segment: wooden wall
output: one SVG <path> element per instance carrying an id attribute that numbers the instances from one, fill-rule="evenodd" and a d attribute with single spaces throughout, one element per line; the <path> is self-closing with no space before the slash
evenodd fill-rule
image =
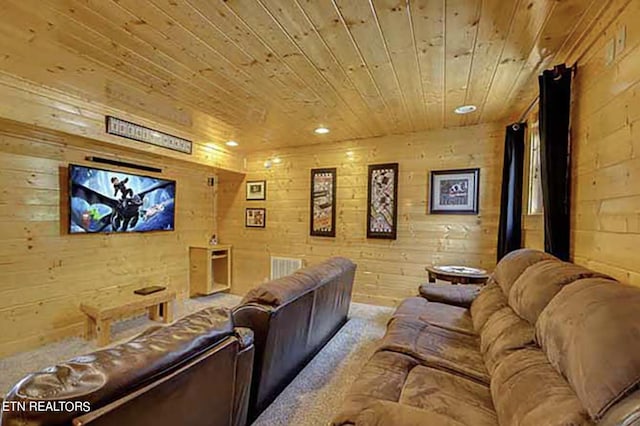
<path id="1" fill-rule="evenodd" d="M 640 265 L 636 248 L 640 246 L 640 28 L 637 24 L 640 19 L 640 1 L 614 0 L 607 13 L 601 18 L 588 39 L 575 54 L 579 69 L 574 81 L 572 111 L 572 197 L 572 243 L 571 250 L 573 261 L 611 275 L 622 281 L 640 286 Z M 543 218 L 539 216 L 524 216 L 524 243 L 526 247 L 544 248 Z M 627 31 L 624 49 L 616 45 L 614 62 L 607 64 L 607 52 L 621 31 Z"/>
<path id="2" fill-rule="evenodd" d="M 269 277 L 269 255 L 301 257 L 311 264 L 336 255 L 348 256 L 358 264 L 355 291 L 355 300 L 381 304 L 393 304 L 406 297 L 417 294 L 417 285 L 426 281 L 424 266 L 433 263 L 462 264 L 492 269 L 495 263 L 502 166 L 504 127 L 500 124 L 485 125 L 359 140 L 278 151 L 263 151 L 248 157 L 246 180 L 267 180 L 267 201 L 245 201 L 244 176 L 231 173 L 221 173 L 217 212 L 221 241 L 234 246 L 234 292 L 240 294 Z M 366 239 L 367 164 L 398 162 L 400 172 L 398 217 L 398 239 L 394 241 Z M 430 170 L 481 167 L 480 215 L 427 215 L 427 181 Z M 337 234 L 335 238 L 309 237 L 310 168 L 337 167 Z M 245 207 L 267 207 L 266 229 L 244 228 L 244 211 Z M 265 170 L 264 162 L 276 154 L 283 161 Z"/>
<path id="3" fill-rule="evenodd" d="M 171 108 L 164 110 L 166 102 L 154 98 L 149 93 L 145 96 L 126 88 L 120 90 L 132 98 L 129 104 L 108 97 L 102 101 L 88 100 L 65 91 L 34 83 L 0 71 L 0 117 L 24 123 L 59 131 L 108 143 L 125 150 L 132 148 L 157 155 L 219 168 L 236 171 L 242 171 L 242 157 L 226 148 L 220 139 L 214 140 L 209 133 L 201 128 L 205 119 L 194 112 L 195 118 L 180 109 Z M 193 141 L 193 151 L 191 155 L 107 134 L 105 130 L 105 115 L 111 115 Z"/>
<path id="4" fill-rule="evenodd" d="M 640 244 L 640 25 L 640 2 L 636 1 L 615 2 L 624 5 L 616 18 L 602 32 L 596 42 L 579 61 L 580 69 L 575 80 L 572 134 L 573 164 L 572 171 L 572 228 L 573 234 L 572 251 L 575 262 L 591 267 L 633 284 L 640 285 L 640 265 L 638 251 Z M 626 26 L 626 48 L 617 48 L 615 61 L 607 66 L 605 59 L 607 46 L 616 36 Z"/>
<path id="5" fill-rule="evenodd" d="M 214 206 L 215 196 L 212 187 L 207 186 L 207 178 L 214 175 L 215 169 L 155 155 L 129 151 L 96 141 L 28 126 L 0 119 L 0 177 L 2 197 L 0 203 L 0 356 L 31 348 L 65 336 L 79 335 L 83 329 L 83 318 L 78 306 L 82 301 L 113 297 L 141 286 L 160 284 L 177 290 L 181 298 L 187 296 L 188 266 L 188 245 L 204 244 L 215 230 Z M 88 164 L 83 159 L 88 155 L 96 155 L 155 165 L 163 169 L 162 177 L 177 180 L 176 231 L 144 234 L 91 235 L 67 235 L 66 170 L 68 163 Z"/>

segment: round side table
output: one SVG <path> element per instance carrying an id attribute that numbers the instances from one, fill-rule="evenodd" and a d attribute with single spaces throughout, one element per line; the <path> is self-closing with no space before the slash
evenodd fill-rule
<path id="1" fill-rule="evenodd" d="M 443 265 L 426 266 L 425 269 L 428 273 L 429 282 L 434 283 L 438 279 L 451 282 L 453 284 L 485 284 L 489 276 L 485 270 L 463 266 Z"/>

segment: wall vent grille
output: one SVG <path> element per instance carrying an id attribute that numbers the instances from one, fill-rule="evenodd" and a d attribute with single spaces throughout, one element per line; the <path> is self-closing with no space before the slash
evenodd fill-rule
<path id="1" fill-rule="evenodd" d="M 270 277 L 271 280 L 286 276 L 291 274 L 297 270 L 303 268 L 303 260 L 298 258 L 292 258 L 271 256 L 271 260 Z"/>

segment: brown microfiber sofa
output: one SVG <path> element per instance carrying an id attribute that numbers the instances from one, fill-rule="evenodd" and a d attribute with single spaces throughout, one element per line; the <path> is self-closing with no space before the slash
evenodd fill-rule
<path id="1" fill-rule="evenodd" d="M 356 265 L 346 258 L 334 257 L 318 264 L 298 271 L 293 274 L 257 286 L 246 295 L 240 305 L 234 309 L 234 320 L 236 325 L 250 328 L 254 331 L 256 348 L 253 378 L 249 408 L 249 419 L 253 420 L 266 408 L 346 322 L 350 304 Z"/>
<path id="2" fill-rule="evenodd" d="M 462 286 L 452 287 L 452 302 L 462 306 L 428 301 L 423 296 L 404 300 L 389 321 L 387 332 L 378 349 L 363 368 L 334 420 L 335 425 L 355 424 L 360 426 L 385 425 L 491 426 L 624 425 L 640 424 L 640 288 L 619 283 L 608 277 L 538 251 L 523 249 L 511 253 L 500 261 L 488 283 L 466 309 Z M 445 291 L 439 288 L 440 301 L 446 302 Z"/>
<path id="3" fill-rule="evenodd" d="M 28 375 L 13 387 L 4 402 L 25 403 L 28 411 L 0 411 L 0 426 L 18 426 L 89 425 L 96 426 L 151 425 L 157 426 L 196 425 L 245 426 L 254 352 L 252 331 L 234 327 L 229 309 L 207 308 L 184 318 L 169 326 L 151 328 L 130 341 L 76 358 Z M 59 403 L 63 402 L 90 402 L 91 412 L 83 413 L 81 408 L 75 411 L 30 411 L 31 403 Z"/>

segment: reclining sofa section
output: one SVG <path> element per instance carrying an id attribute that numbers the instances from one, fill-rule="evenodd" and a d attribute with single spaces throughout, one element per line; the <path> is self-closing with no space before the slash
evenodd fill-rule
<path id="1" fill-rule="evenodd" d="M 152 328 L 126 343 L 78 357 L 26 376 L 8 394 L 5 401 L 26 402 L 28 408 L 30 401 L 48 402 L 77 401 L 90 403 L 91 412 L 2 411 L 0 419 L 1 426 L 91 425 L 96 426 L 144 425 L 168 426 L 183 425 L 225 425 L 244 426 L 247 421 L 247 410 L 254 352 L 252 332 L 248 329 L 234 328 L 230 310 L 216 308 L 208 308 L 186 317 L 169 326 Z"/>
<path id="2" fill-rule="evenodd" d="M 239 326 L 250 328 L 254 331 L 256 352 L 249 410 L 249 417 L 252 421 L 263 411 L 346 322 L 351 298 L 356 265 L 346 258 L 335 257 L 312 267 L 300 270 L 291 275 L 274 280 L 252 289 L 245 297 L 240 305 L 234 309 L 234 323 Z"/>
<path id="3" fill-rule="evenodd" d="M 471 302 L 470 309 L 462 307 L 461 287 L 452 288 L 452 304 L 429 301 L 423 297 L 413 297 L 402 302 L 388 323 L 387 332 L 378 349 L 364 367 L 334 421 L 335 425 L 384 425 L 505 426 L 634 425 L 640 423 L 640 288 L 622 284 L 604 275 L 533 250 L 523 249 L 511 253 L 501 260 L 488 283 Z M 439 287 L 438 297 L 441 302 L 447 301 Z"/>

